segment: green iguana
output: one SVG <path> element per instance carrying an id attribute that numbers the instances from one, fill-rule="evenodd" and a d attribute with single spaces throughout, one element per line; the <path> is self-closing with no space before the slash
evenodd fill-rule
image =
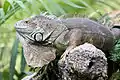
<path id="1" fill-rule="evenodd" d="M 120 36 L 120 30 L 117 28 L 112 28 L 111 30 L 107 28 L 103 25 L 96 22 L 87 18 L 69 18 L 65 19 L 51 18 L 47 16 L 43 15 L 39 15 L 41 16 L 36 16 L 32 18 L 29 18 L 24 20 L 18 21 L 15 25 L 16 31 L 21 43 L 22 43 L 24 50 L 24 55 L 26 59 L 28 65 L 32 66 L 33 67 L 41 67 L 53 60 L 55 59 L 55 55 L 56 47 L 58 47 L 58 45 L 63 46 L 63 45 L 67 47 L 64 52 L 63 55 L 67 55 L 71 49 L 75 48 L 77 46 L 86 42 L 93 44 L 95 46 L 100 49 L 105 50 L 103 51 L 109 50 L 113 47 L 115 39 L 119 38 Z M 117 33 L 115 32 L 118 31 Z"/>

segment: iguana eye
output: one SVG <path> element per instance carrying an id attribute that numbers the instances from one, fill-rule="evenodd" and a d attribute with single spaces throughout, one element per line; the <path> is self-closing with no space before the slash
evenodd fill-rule
<path id="1" fill-rule="evenodd" d="M 33 36 L 35 41 L 39 42 L 43 40 L 43 34 L 39 32 L 38 32 L 33 35 L 35 36 Z"/>
<path id="2" fill-rule="evenodd" d="M 25 21 L 25 23 L 28 23 L 30 21 Z"/>

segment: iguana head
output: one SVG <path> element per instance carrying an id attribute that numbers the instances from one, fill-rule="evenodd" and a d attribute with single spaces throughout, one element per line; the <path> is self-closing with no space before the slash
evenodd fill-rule
<path id="1" fill-rule="evenodd" d="M 55 59 L 55 51 L 57 50 L 50 45 L 48 45 L 48 43 L 52 43 L 54 39 L 55 39 L 57 34 L 56 32 L 57 26 L 58 28 L 60 24 L 57 24 L 55 19 L 47 17 L 41 15 L 39 16 L 34 16 L 36 17 L 26 19 L 19 21 L 15 24 L 15 28 L 16 30 L 17 36 L 22 44 L 23 46 L 25 59 L 26 59 L 27 64 L 33 67 L 41 67 L 53 60 Z"/>
<path id="2" fill-rule="evenodd" d="M 15 25 L 16 32 L 19 39 L 22 44 L 24 50 L 24 54 L 27 64 L 33 67 L 41 67 L 53 60 L 55 59 L 55 54 L 56 50 L 53 46 L 53 44 L 56 40 L 61 34 L 62 32 L 66 30 L 66 26 L 63 25 L 61 21 L 54 17 L 49 16 L 39 15 L 40 16 L 35 16 L 35 17 L 22 20 L 17 22 Z M 60 41 L 62 40 L 57 39 Z"/>
<path id="3" fill-rule="evenodd" d="M 55 20 L 53 19 L 52 21 L 52 18 L 50 18 L 43 16 L 34 16 L 36 17 L 26 19 L 24 20 L 18 21 L 15 25 L 16 30 L 18 34 L 22 37 L 28 42 L 32 42 L 35 43 L 33 42 L 44 43 L 46 40 L 47 42 L 48 37 L 49 39 L 50 37 L 55 30 L 57 26 L 55 24 Z"/>

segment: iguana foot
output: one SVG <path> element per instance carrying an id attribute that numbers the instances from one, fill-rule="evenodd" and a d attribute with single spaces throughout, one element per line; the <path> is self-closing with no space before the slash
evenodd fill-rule
<path id="1" fill-rule="evenodd" d="M 58 63 L 59 64 L 64 64 L 65 62 L 66 57 L 69 53 L 74 47 L 75 46 L 69 46 L 66 50 L 62 55 Z"/>

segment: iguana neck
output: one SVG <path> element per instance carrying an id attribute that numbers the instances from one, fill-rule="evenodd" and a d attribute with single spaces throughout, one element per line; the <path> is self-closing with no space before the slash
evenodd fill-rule
<path id="1" fill-rule="evenodd" d="M 118 39 L 116 40 L 120 39 L 120 29 L 118 28 L 112 28 L 111 30 L 113 34 L 115 37 L 115 39 Z"/>

